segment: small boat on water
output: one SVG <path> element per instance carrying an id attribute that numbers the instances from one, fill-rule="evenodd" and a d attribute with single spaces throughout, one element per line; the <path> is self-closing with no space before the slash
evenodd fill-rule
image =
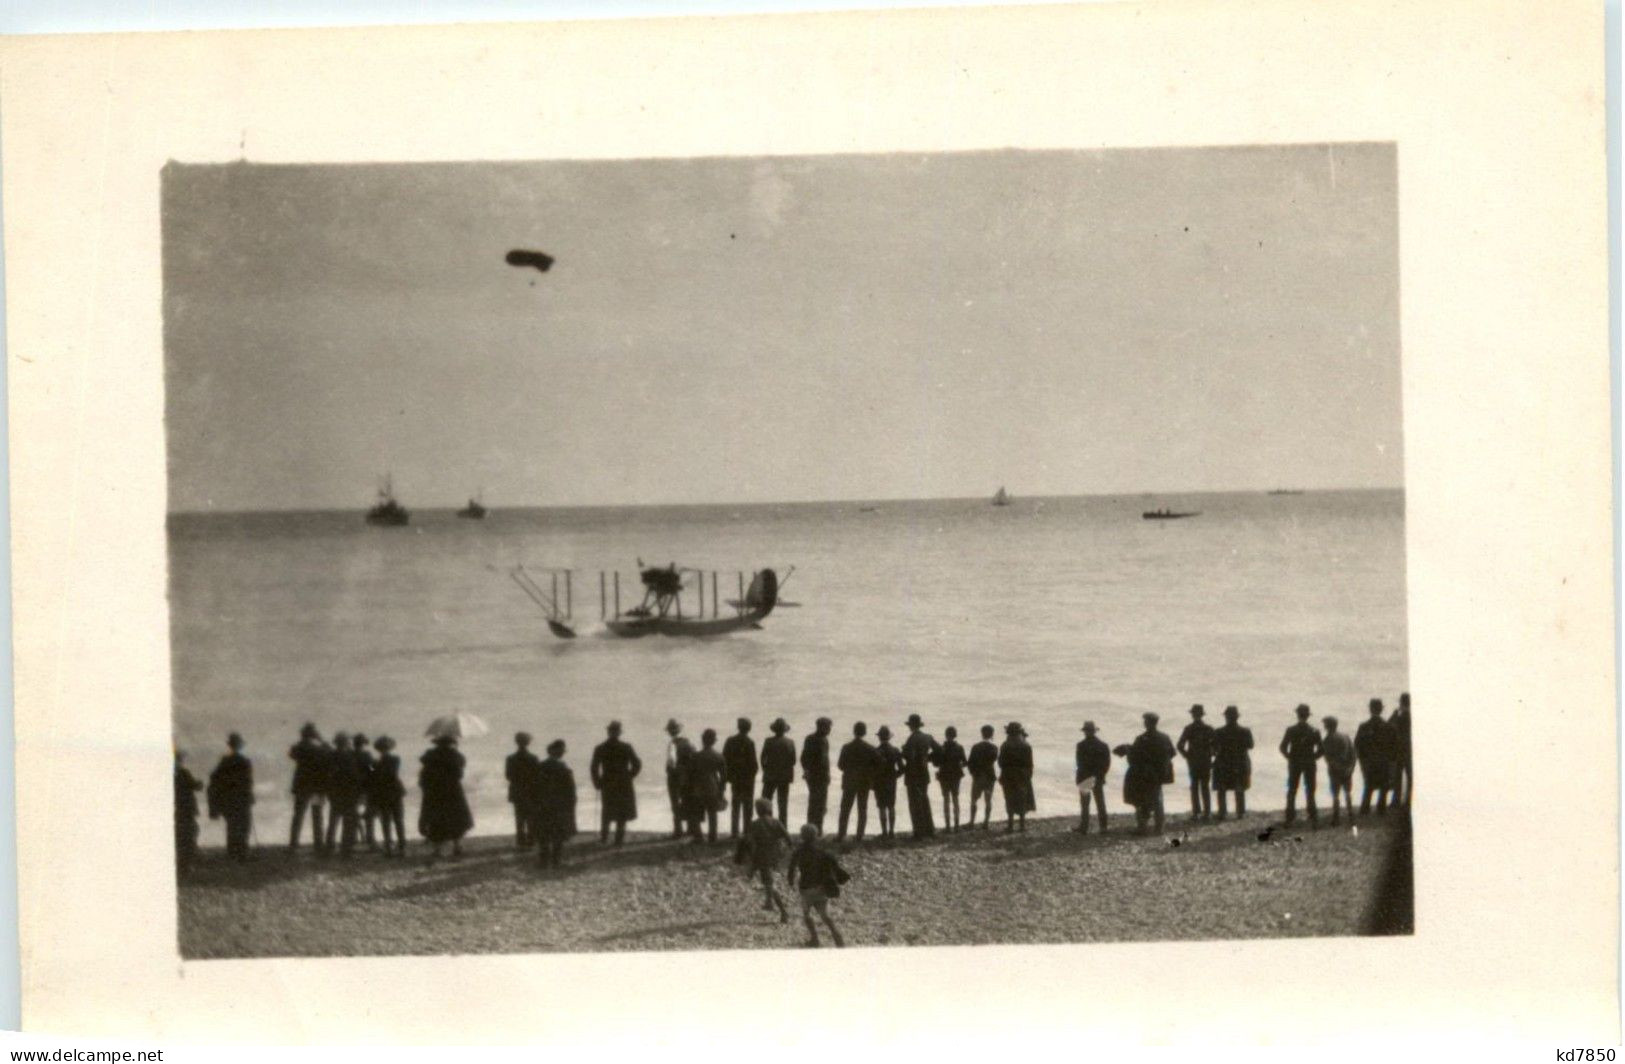
<path id="1" fill-rule="evenodd" d="M 380 484 L 376 503 L 366 512 L 365 519 L 367 524 L 379 527 L 397 527 L 406 526 L 410 519 L 409 511 L 396 500 L 393 494 L 391 478 L 386 475 Z"/>
<path id="2" fill-rule="evenodd" d="M 1284 496 L 1301 495 L 1305 492 L 1300 489 L 1270 489 L 1267 494 L 1273 496 Z"/>
<path id="3" fill-rule="evenodd" d="M 1201 511 L 1178 512 L 1164 508 L 1141 513 L 1144 520 L 1173 520 L 1189 518 L 1200 516 Z"/>
<path id="4" fill-rule="evenodd" d="M 488 511 L 479 500 L 479 494 L 470 498 L 466 506 L 456 512 L 456 517 L 464 519 L 481 520 L 487 515 Z"/>
<path id="5" fill-rule="evenodd" d="M 1009 506 L 1012 501 L 1004 486 L 1001 485 L 991 500 L 991 505 L 998 507 Z"/>

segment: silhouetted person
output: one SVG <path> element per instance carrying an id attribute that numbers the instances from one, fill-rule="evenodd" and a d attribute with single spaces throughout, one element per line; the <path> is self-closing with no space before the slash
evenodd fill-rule
<path id="1" fill-rule="evenodd" d="M 600 843 L 608 842 L 612 824 L 614 828 L 614 844 L 623 845 L 627 822 L 638 818 L 634 781 L 643 766 L 632 746 L 621 739 L 622 727 L 620 721 L 611 721 L 606 728 L 607 738 L 595 748 L 590 762 L 589 773 L 592 784 L 600 794 L 601 805 L 600 828 Z"/>
<path id="2" fill-rule="evenodd" d="M 737 720 L 737 732 L 724 742 L 722 752 L 730 795 L 730 838 L 737 837 L 742 830 L 748 829 L 751 822 L 755 793 L 754 789 L 759 767 L 756 744 L 749 736 L 753 722 L 743 717 Z"/>
<path id="3" fill-rule="evenodd" d="M 903 772 L 903 760 L 901 752 L 890 744 L 891 734 L 889 727 L 882 725 L 877 731 L 878 744 L 875 749 L 873 765 L 872 786 L 878 818 L 880 822 L 880 837 L 890 839 L 895 837 L 896 782 Z"/>
<path id="4" fill-rule="evenodd" d="M 422 795 L 418 827 L 420 833 L 432 844 L 431 860 L 440 858 L 443 844 L 451 842 L 453 859 L 461 856 L 460 839 L 474 827 L 473 817 L 462 786 L 462 781 L 466 760 L 457 748 L 457 740 L 449 736 L 435 737 L 432 747 L 420 757 L 419 785 Z"/>
<path id="5" fill-rule="evenodd" d="M 1177 751 L 1185 761 L 1190 783 L 1192 820 L 1211 817 L 1210 781 L 1214 748 L 1215 729 L 1204 721 L 1204 706 L 1197 704 L 1190 708 L 1192 722 L 1184 728 L 1176 746 Z"/>
<path id="6" fill-rule="evenodd" d="M 534 791 L 537 781 L 536 770 L 541 761 L 529 749 L 532 738 L 528 732 L 520 731 L 514 735 L 516 750 L 506 758 L 505 777 L 508 785 L 507 796 L 514 812 L 516 846 L 523 851 L 536 843 L 531 821 L 537 807 Z"/>
<path id="7" fill-rule="evenodd" d="M 1315 802 L 1316 776 L 1316 764 L 1321 754 L 1320 734 L 1309 721 L 1311 711 L 1309 706 L 1301 704 L 1296 708 L 1297 722 L 1286 730 L 1279 748 L 1282 755 L 1287 759 L 1289 772 L 1285 823 L 1290 826 L 1296 819 L 1295 801 L 1300 782 L 1305 796 L 1306 811 L 1313 826 L 1318 826 L 1318 816 Z"/>
<path id="8" fill-rule="evenodd" d="M 910 733 L 901 748 L 904 764 L 904 783 L 908 801 L 913 839 L 920 840 L 934 836 L 935 832 L 930 795 L 931 771 L 934 763 L 940 759 L 940 748 L 934 737 L 923 731 L 923 720 L 916 712 L 907 718 L 906 725 Z"/>
<path id="9" fill-rule="evenodd" d="M 774 733 L 762 744 L 760 761 L 763 783 L 762 797 L 776 802 L 780 826 L 788 821 L 789 789 L 792 783 L 797 762 L 795 743 L 785 734 L 789 729 L 788 723 L 781 717 L 772 722 L 769 729 Z"/>
<path id="10" fill-rule="evenodd" d="M 539 762 L 534 769 L 534 782 L 530 792 L 532 811 L 528 821 L 534 831 L 537 842 L 539 867 L 560 867 L 564 845 L 577 832 L 576 811 L 577 794 L 573 773 L 563 761 L 566 745 L 561 738 L 547 744 L 547 758 Z"/>
<path id="11" fill-rule="evenodd" d="M 1006 727 L 1007 738 L 1000 748 L 998 756 L 999 781 L 1003 790 L 1007 817 L 1006 833 L 1018 829 L 1025 832 L 1025 815 L 1037 809 L 1032 779 L 1034 768 L 1033 754 L 1024 730 L 1018 722 L 1010 722 Z"/>
<path id="12" fill-rule="evenodd" d="M 784 860 L 789 838 L 785 828 L 772 815 L 772 802 L 765 797 L 758 800 L 755 807 L 755 817 L 746 832 L 744 846 L 749 874 L 763 885 L 765 895 L 763 909 L 770 911 L 777 909 L 782 924 L 789 920 L 787 907 L 775 884 L 775 876 Z"/>
<path id="13" fill-rule="evenodd" d="M 1239 726 L 1239 709 L 1232 704 L 1224 710 L 1225 724 L 1215 730 L 1214 742 L 1213 786 L 1217 793 L 1218 819 L 1222 821 L 1227 817 L 1227 793 L 1233 793 L 1235 797 L 1237 819 L 1246 816 L 1245 793 L 1251 785 L 1251 765 L 1250 752 L 1254 744 L 1250 729 Z"/>
<path id="14" fill-rule="evenodd" d="M 829 750 L 829 737 L 833 722 L 828 717 L 818 717 L 814 732 L 805 738 L 800 757 L 803 778 L 808 790 L 807 809 L 807 822 L 815 825 L 822 834 L 826 813 L 831 774 Z"/>
<path id="15" fill-rule="evenodd" d="M 1379 698 L 1372 698 L 1369 703 L 1369 719 L 1361 723 L 1355 734 L 1355 745 L 1363 782 L 1362 799 L 1360 807 L 1360 815 L 1369 815 L 1372 795 L 1377 796 L 1377 812 L 1380 816 L 1386 812 L 1388 791 L 1391 786 L 1394 757 L 1394 736 L 1390 724 L 1382 719 L 1383 703 Z"/>
<path id="16" fill-rule="evenodd" d="M 335 734 L 329 756 L 328 783 L 329 819 L 325 844 L 326 853 L 334 853 L 336 837 L 341 855 L 348 857 L 353 851 L 359 826 L 359 804 L 362 794 L 363 781 L 347 733 L 341 732 Z"/>
<path id="17" fill-rule="evenodd" d="M 405 786 L 400 777 L 401 758 L 393 752 L 396 744 L 393 739 L 386 735 L 378 737 L 374 745 L 378 753 L 369 788 L 369 803 L 376 811 L 381 824 L 385 856 L 405 857 L 406 835 L 404 825 L 404 806 Z"/>
<path id="18" fill-rule="evenodd" d="M 857 810 L 856 839 L 862 841 L 865 832 L 870 792 L 873 786 L 875 763 L 875 748 L 864 739 L 867 731 L 865 722 L 856 722 L 853 727 L 853 739 L 842 747 L 837 764 L 842 777 L 842 793 L 837 840 L 842 841 L 846 838 L 850 814 L 855 806 Z"/>
<path id="19" fill-rule="evenodd" d="M 1138 834 L 1147 834 L 1148 823 L 1154 822 L 1155 833 L 1159 835 L 1164 832 L 1165 814 L 1162 787 L 1174 782 L 1173 763 L 1176 753 L 1173 742 L 1158 729 L 1159 715 L 1153 712 L 1141 714 L 1145 730 L 1123 749 L 1127 762 L 1124 786 L 1124 801 L 1135 808 Z"/>
<path id="20" fill-rule="evenodd" d="M 938 767 L 937 778 L 942 795 L 945 830 L 957 832 L 961 825 L 960 793 L 967 760 L 965 749 L 957 740 L 957 729 L 949 725 L 945 730 L 937 762 Z"/>
<path id="21" fill-rule="evenodd" d="M 184 765 L 184 754 L 178 750 L 174 753 L 174 823 L 177 872 L 183 874 L 188 873 L 195 862 L 198 853 L 199 823 L 199 809 L 196 794 L 203 786 Z"/>
<path id="22" fill-rule="evenodd" d="M 666 757 L 666 779 L 673 820 L 672 838 L 681 838 L 685 833 L 685 807 L 687 791 L 687 775 L 693 752 L 692 744 L 680 734 L 682 726 L 674 719 L 667 721 L 666 728 L 669 738 Z"/>
<path id="23" fill-rule="evenodd" d="M 1107 744 L 1097 737 L 1097 727 L 1093 721 L 1086 721 L 1082 728 L 1085 738 L 1078 743 L 1075 750 L 1076 777 L 1080 798 L 1081 821 L 1077 830 L 1085 835 L 1089 832 L 1091 798 L 1095 803 L 1100 831 L 1104 833 L 1108 830 L 1108 818 L 1105 796 L 1105 781 L 1111 766 L 1111 752 Z"/>
<path id="24" fill-rule="evenodd" d="M 980 728 L 981 740 L 972 747 L 967 757 L 967 769 L 972 782 L 971 794 L 972 824 L 975 825 L 978 800 L 983 803 L 983 829 L 988 829 L 991 814 L 992 798 L 997 780 L 998 746 L 991 741 L 996 730 L 990 725 L 985 725 Z"/>
<path id="25" fill-rule="evenodd" d="M 1333 716 L 1323 717 L 1324 734 L 1321 744 L 1332 800 L 1332 825 L 1339 825 L 1341 818 L 1340 808 L 1345 808 L 1351 819 L 1355 816 L 1352 801 L 1352 778 L 1356 762 L 1356 755 L 1353 742 L 1348 736 L 1338 730 L 1338 719 Z"/>
<path id="26" fill-rule="evenodd" d="M 210 819 L 224 818 L 228 857 L 239 862 L 248 860 L 250 835 L 252 828 L 252 807 L 254 803 L 252 762 L 241 753 L 245 742 L 239 733 L 232 732 L 226 741 L 230 752 L 223 756 L 211 773 L 206 796 Z"/>
<path id="27" fill-rule="evenodd" d="M 288 849 L 290 853 L 296 852 L 307 808 L 309 810 L 312 829 L 312 848 L 319 854 L 325 849 L 324 816 L 327 787 L 329 749 L 312 723 L 306 723 L 301 728 L 299 741 L 290 748 L 289 757 L 296 763 L 291 788 L 294 804 Z"/>
<path id="28" fill-rule="evenodd" d="M 1410 808 L 1413 783 L 1411 739 L 1411 705 L 1409 692 L 1400 694 L 1398 707 L 1392 715 L 1389 722 L 1394 741 L 1394 761 L 1391 776 L 1393 802 L 1397 807 L 1402 801 L 1406 810 Z"/>
<path id="29" fill-rule="evenodd" d="M 718 813 L 725 804 L 724 784 L 725 766 L 723 758 L 716 748 L 717 735 L 714 729 L 707 728 L 701 733 L 702 747 L 692 757 L 688 779 L 688 803 L 687 808 L 690 837 L 696 842 L 702 841 L 702 820 L 705 825 L 704 839 L 714 843 L 717 837 Z"/>
<path id="30" fill-rule="evenodd" d="M 792 889 L 799 885 L 804 923 L 809 933 L 808 947 L 817 948 L 820 943 L 813 914 L 817 913 L 826 925 L 837 948 L 844 947 L 844 940 L 829 914 L 828 903 L 839 895 L 841 885 L 851 878 L 834 857 L 819 845 L 819 829 L 810 823 L 802 827 L 800 844 L 790 857 L 787 882 Z"/>
<path id="31" fill-rule="evenodd" d="M 377 818 L 377 812 L 370 799 L 372 777 L 376 769 L 376 759 L 369 747 L 369 740 L 364 734 L 356 733 L 351 738 L 354 761 L 361 786 L 361 795 L 358 804 L 359 830 L 369 852 L 376 850 L 375 822 Z"/>

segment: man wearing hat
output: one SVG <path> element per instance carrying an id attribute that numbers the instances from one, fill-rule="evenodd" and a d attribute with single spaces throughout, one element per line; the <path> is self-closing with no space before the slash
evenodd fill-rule
<path id="1" fill-rule="evenodd" d="M 1176 746 L 1177 752 L 1185 760 L 1190 783 L 1191 805 L 1191 820 L 1211 818 L 1211 804 L 1210 783 L 1215 729 L 1204 722 L 1205 709 L 1200 703 L 1190 708 L 1191 723 L 1184 728 Z"/>
<path id="2" fill-rule="evenodd" d="M 1033 754 L 1024 729 L 1020 723 L 1012 721 L 1006 725 L 1007 740 L 1000 747 L 998 761 L 1007 814 L 1007 832 L 1014 830 L 1019 822 L 1019 830 L 1025 832 L 1025 815 L 1036 810 L 1036 804 L 1032 781 L 1034 766 Z"/>
<path id="3" fill-rule="evenodd" d="M 546 746 L 547 759 L 538 762 L 531 772 L 534 780 L 526 792 L 531 808 L 527 823 L 538 850 L 538 866 L 544 868 L 561 867 L 564 844 L 577 833 L 576 807 L 577 797 L 574 774 L 562 759 L 567 747 L 563 739 L 555 739 Z"/>
<path id="4" fill-rule="evenodd" d="M 789 729 L 788 723 L 781 717 L 774 720 L 770 726 L 773 735 L 763 742 L 760 759 L 763 781 L 762 797 L 777 802 L 778 819 L 781 825 L 788 822 L 789 789 L 793 779 L 797 761 L 795 744 L 786 734 Z"/>
<path id="5" fill-rule="evenodd" d="M 1318 815 L 1315 802 L 1316 764 L 1322 753 L 1319 731 L 1309 722 L 1311 711 L 1309 705 L 1301 704 L 1296 707 L 1297 722 L 1288 728 L 1284 734 L 1279 749 L 1288 762 L 1289 774 L 1285 823 L 1290 826 L 1296 818 L 1296 794 L 1301 782 L 1305 798 L 1306 811 L 1312 826 L 1318 827 Z"/>
<path id="6" fill-rule="evenodd" d="M 904 763 L 901 752 L 889 742 L 893 732 L 883 724 L 877 731 L 878 744 L 874 752 L 872 783 L 881 839 L 895 838 L 895 816 L 896 782 L 903 772 Z"/>
<path id="7" fill-rule="evenodd" d="M 288 848 L 290 854 L 296 852 L 307 808 L 311 818 L 313 848 L 319 853 L 323 851 L 325 843 L 324 824 L 325 801 L 328 784 L 328 762 L 330 751 L 321 738 L 314 724 L 307 722 L 301 728 L 299 741 L 290 748 L 289 757 L 296 763 L 291 786 L 294 804 Z"/>
<path id="8" fill-rule="evenodd" d="M 369 807 L 377 812 L 382 830 L 385 857 L 405 857 L 406 837 L 404 827 L 404 803 L 405 787 L 400 777 L 401 758 L 393 752 L 396 744 L 390 736 L 382 735 L 376 739 L 374 746 L 378 754 L 369 784 Z"/>
<path id="9" fill-rule="evenodd" d="M 722 752 L 725 768 L 725 778 L 729 788 L 731 801 L 730 838 L 736 838 L 742 830 L 748 831 L 753 815 L 754 788 L 759 766 L 756 743 L 750 736 L 752 721 L 742 717 L 737 720 L 737 731 L 724 742 Z"/>
<path id="10" fill-rule="evenodd" d="M 672 838 L 682 838 L 686 832 L 686 808 L 688 789 L 688 774 L 694 750 L 689 740 L 681 735 L 682 726 L 674 718 L 667 721 L 666 729 L 669 739 L 666 760 L 666 774 L 668 794 L 673 820 Z"/>
<path id="11" fill-rule="evenodd" d="M 804 780 L 808 789 L 807 822 L 815 826 L 822 834 L 826 813 L 828 792 L 831 779 L 829 748 L 829 737 L 833 722 L 828 717 L 818 717 L 814 732 L 805 738 L 800 757 Z"/>
<path id="12" fill-rule="evenodd" d="M 1128 748 L 1126 755 L 1128 765 L 1124 785 L 1124 801 L 1135 809 L 1139 835 L 1146 835 L 1149 824 L 1154 821 L 1155 834 L 1163 834 L 1165 818 L 1162 787 L 1174 782 L 1173 762 L 1176 754 L 1173 742 L 1158 729 L 1159 715 L 1154 712 L 1147 712 L 1142 715 L 1144 730 Z"/>
<path id="13" fill-rule="evenodd" d="M 1356 752 L 1352 741 L 1346 734 L 1339 731 L 1339 722 L 1335 716 L 1325 716 L 1323 720 L 1324 734 L 1321 745 L 1328 772 L 1328 780 L 1332 794 L 1333 806 L 1331 822 L 1334 826 L 1340 824 L 1340 800 L 1352 820 L 1354 813 L 1352 802 L 1352 777 L 1356 762 Z"/>
<path id="14" fill-rule="evenodd" d="M 536 771 L 541 761 L 528 749 L 533 737 L 528 733 L 520 730 L 513 738 L 517 749 L 506 758 L 505 775 L 508 785 L 507 797 L 514 810 L 517 849 L 526 850 L 537 841 L 532 822 L 536 811 L 535 789 L 537 785 Z"/>
<path id="15" fill-rule="evenodd" d="M 854 738 L 842 747 L 836 766 L 842 774 L 842 792 L 837 841 L 844 841 L 853 807 L 857 806 L 856 839 L 861 841 L 865 833 L 870 791 L 872 787 L 875 764 L 875 748 L 865 740 L 867 730 L 865 722 L 856 722 L 853 727 Z"/>
<path id="16" fill-rule="evenodd" d="M 600 797 L 600 844 L 608 843 L 612 824 L 614 828 L 614 843 L 618 846 L 624 843 L 626 824 L 638 816 L 634 781 L 643 766 L 633 747 L 621 738 L 622 728 L 620 721 L 610 721 L 606 729 L 607 738 L 594 749 L 589 766 L 590 781 Z"/>
<path id="17" fill-rule="evenodd" d="M 1078 743 L 1075 750 L 1076 780 L 1079 789 L 1081 812 L 1080 833 L 1088 834 L 1090 821 L 1090 803 L 1092 797 L 1097 808 L 1100 832 L 1108 831 L 1108 816 L 1106 807 L 1104 782 L 1111 765 L 1111 753 L 1107 743 L 1097 737 L 1097 727 L 1093 721 L 1086 721 L 1082 727 L 1085 738 Z"/>
<path id="18" fill-rule="evenodd" d="M 1225 724 L 1216 729 L 1214 737 L 1214 759 L 1212 771 L 1213 788 L 1217 791 L 1218 819 L 1223 822 L 1227 815 L 1227 793 L 1234 792 L 1237 818 L 1246 816 L 1245 793 L 1250 787 L 1250 752 L 1254 745 L 1251 730 L 1239 725 L 1239 709 L 1233 704 L 1224 709 Z"/>
<path id="19" fill-rule="evenodd" d="M 245 744 L 240 734 L 232 731 L 227 740 L 229 752 L 220 759 L 210 776 L 206 797 L 210 819 L 224 818 L 228 858 L 241 862 L 249 860 L 249 842 L 252 823 L 251 814 L 254 801 L 252 763 L 241 752 Z"/>
<path id="20" fill-rule="evenodd" d="M 940 760 L 940 747 L 934 737 L 923 731 L 923 721 L 918 713 L 912 713 L 905 722 L 910 734 L 901 748 L 904 764 L 904 781 L 909 807 L 913 837 L 916 841 L 931 837 L 935 834 L 930 793 L 931 767 Z"/>

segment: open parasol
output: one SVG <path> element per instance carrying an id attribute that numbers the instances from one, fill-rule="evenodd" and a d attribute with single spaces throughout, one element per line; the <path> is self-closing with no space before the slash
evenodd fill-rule
<path id="1" fill-rule="evenodd" d="M 466 711 L 459 711 L 454 714 L 437 717 L 426 729 L 425 736 L 431 738 L 451 737 L 458 740 L 483 736 L 489 733 L 490 729 L 487 723 L 477 715 Z"/>

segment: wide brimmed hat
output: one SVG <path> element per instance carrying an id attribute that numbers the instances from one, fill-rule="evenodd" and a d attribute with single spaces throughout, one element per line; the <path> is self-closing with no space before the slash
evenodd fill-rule
<path id="1" fill-rule="evenodd" d="M 918 713 L 914 713 L 909 715 L 905 723 L 909 726 L 916 727 L 922 727 L 924 723 L 922 719 Z"/>
<path id="2" fill-rule="evenodd" d="M 1239 718 L 1239 710 L 1236 706 L 1233 705 L 1227 706 L 1223 713 L 1226 718 L 1233 720 Z"/>
<path id="3" fill-rule="evenodd" d="M 890 738 L 892 734 L 891 730 L 885 725 L 881 725 L 876 734 L 879 738 L 884 739 Z"/>
<path id="4" fill-rule="evenodd" d="M 788 732 L 790 725 L 781 717 L 774 720 L 769 728 L 776 733 Z"/>
<path id="5" fill-rule="evenodd" d="M 1203 704 L 1193 704 L 1189 711 L 1190 715 L 1194 717 L 1201 717 L 1205 715 L 1205 710 Z"/>
<path id="6" fill-rule="evenodd" d="M 1157 724 L 1160 720 L 1160 716 L 1155 712 L 1149 711 L 1142 714 L 1142 721 L 1147 724 Z"/>
<path id="7" fill-rule="evenodd" d="M 1094 721 L 1086 721 L 1082 726 L 1082 731 L 1086 733 L 1092 733 L 1098 729 Z"/>
<path id="8" fill-rule="evenodd" d="M 1007 734 L 1022 734 L 1023 730 L 1022 726 L 1019 722 L 1011 721 L 1006 725 L 1006 729 Z"/>
<path id="9" fill-rule="evenodd" d="M 386 735 L 377 738 L 373 744 L 376 749 L 382 750 L 387 752 L 395 747 L 395 741 L 390 737 Z"/>

